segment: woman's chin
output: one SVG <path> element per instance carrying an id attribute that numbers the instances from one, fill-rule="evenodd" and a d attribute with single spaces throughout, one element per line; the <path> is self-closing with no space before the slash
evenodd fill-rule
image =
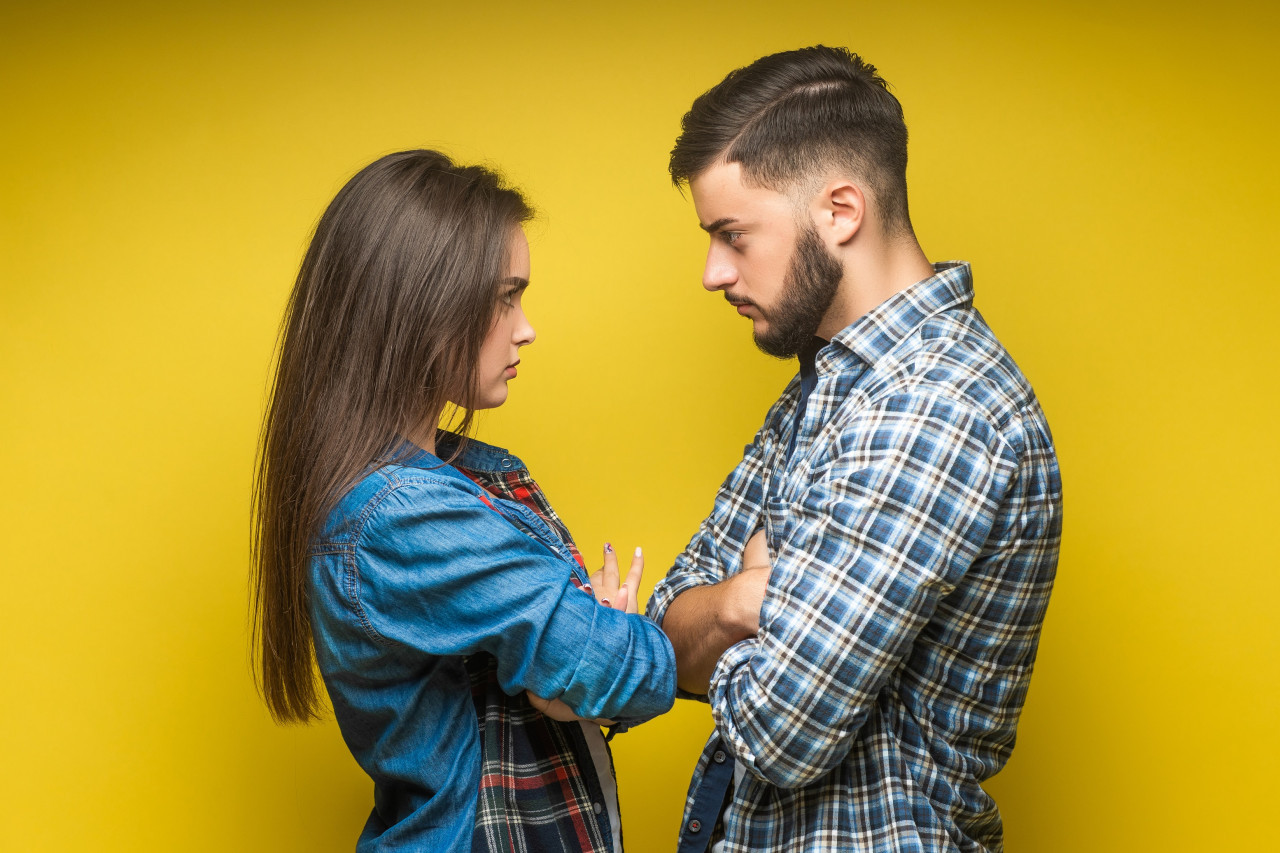
<path id="1" fill-rule="evenodd" d="M 505 382 L 500 390 L 496 389 L 485 397 L 475 405 L 471 407 L 475 410 L 483 410 L 496 408 L 502 406 L 507 400 L 508 396 L 508 391 Z"/>

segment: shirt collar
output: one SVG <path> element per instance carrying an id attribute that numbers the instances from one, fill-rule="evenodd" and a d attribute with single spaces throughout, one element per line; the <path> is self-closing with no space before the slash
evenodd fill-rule
<path id="1" fill-rule="evenodd" d="M 970 265 L 960 260 L 933 264 L 935 274 L 899 292 L 846 327 L 832 338 L 832 343 L 839 343 L 868 365 L 873 365 L 930 317 L 952 308 L 973 303 L 973 292 Z"/>
<path id="2" fill-rule="evenodd" d="M 524 462 L 503 448 L 487 444 L 474 438 L 467 438 L 462 451 L 451 463 L 455 466 L 478 472 L 504 473 L 524 468 Z M 405 458 L 397 460 L 398 464 L 414 468 L 433 469 L 441 467 L 452 454 L 461 437 L 454 433 L 441 431 L 437 438 L 437 450 L 440 455 L 435 455 L 404 440 L 399 446 L 401 454 L 405 454 Z M 398 454 L 394 453 L 387 458 L 393 458 Z"/>

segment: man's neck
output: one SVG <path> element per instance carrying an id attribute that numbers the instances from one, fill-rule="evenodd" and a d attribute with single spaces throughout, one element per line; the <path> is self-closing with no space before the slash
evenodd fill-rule
<path id="1" fill-rule="evenodd" d="M 829 339 L 841 330 L 898 293 L 935 274 L 933 268 L 914 237 L 906 237 L 873 247 L 863 246 L 845 257 L 845 273 L 838 292 L 817 333 L 821 337 Z"/>

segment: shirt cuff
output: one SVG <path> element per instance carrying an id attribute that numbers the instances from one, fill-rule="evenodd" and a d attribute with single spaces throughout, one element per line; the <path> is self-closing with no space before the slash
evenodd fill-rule
<path id="1" fill-rule="evenodd" d="M 657 584 L 646 606 L 645 614 L 656 624 L 661 627 L 667 611 L 675 599 L 681 594 L 695 587 L 710 585 L 714 582 L 695 574 L 680 574 L 674 578 L 669 575 Z"/>
<path id="2" fill-rule="evenodd" d="M 749 767 L 754 767 L 755 756 L 743 739 L 736 721 L 730 711 L 730 707 L 734 701 L 730 694 L 734 674 L 738 668 L 749 664 L 759 648 L 759 641 L 753 637 L 739 642 L 727 649 L 718 660 L 711 677 L 708 696 L 716 729 L 730 747 L 738 760 Z"/>

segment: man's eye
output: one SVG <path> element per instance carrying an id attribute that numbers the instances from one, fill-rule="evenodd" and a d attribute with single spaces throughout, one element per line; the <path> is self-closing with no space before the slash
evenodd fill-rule
<path id="1" fill-rule="evenodd" d="M 735 245 L 743 232 L 729 231 L 722 231 L 720 234 L 723 241 L 727 244 L 731 246 Z"/>

